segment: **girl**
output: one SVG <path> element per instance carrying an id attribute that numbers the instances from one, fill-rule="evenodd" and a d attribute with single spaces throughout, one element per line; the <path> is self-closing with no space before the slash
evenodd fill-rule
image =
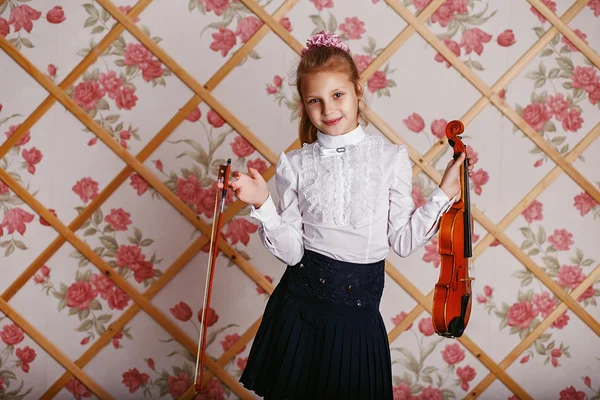
<path id="1" fill-rule="evenodd" d="M 255 169 L 249 168 L 248 175 L 235 171 L 230 186 L 240 200 L 251 205 L 251 216 L 260 222 L 259 235 L 265 247 L 288 267 L 269 300 L 240 381 L 248 388 L 267 399 L 338 399 L 385 400 L 393 398 L 390 351 L 385 326 L 379 311 L 385 276 L 385 260 L 390 247 L 401 257 L 406 257 L 424 245 L 438 230 L 440 216 L 449 209 L 460 190 L 459 169 L 465 155 L 449 163 L 441 182 L 425 205 L 416 208 L 412 198 L 412 169 L 405 146 L 385 143 L 381 137 L 367 134 L 358 122 L 363 93 L 358 71 L 346 44 L 331 32 L 322 32 L 309 38 L 298 65 L 296 86 L 301 100 L 302 111 L 299 130 L 302 149 L 280 154 L 275 177 L 278 200 L 276 207 L 263 178 Z"/>

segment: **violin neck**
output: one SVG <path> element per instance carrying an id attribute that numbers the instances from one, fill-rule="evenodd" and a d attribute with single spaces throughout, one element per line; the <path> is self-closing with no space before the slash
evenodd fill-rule
<path id="1" fill-rule="evenodd" d="M 464 204 L 464 232 L 465 236 L 464 241 L 465 246 L 464 253 L 465 257 L 468 258 L 472 257 L 472 223 L 470 201 L 469 176 L 468 175 L 468 159 L 465 160 L 461 169 L 462 173 L 461 186 L 462 191 L 461 196 L 463 200 Z"/>

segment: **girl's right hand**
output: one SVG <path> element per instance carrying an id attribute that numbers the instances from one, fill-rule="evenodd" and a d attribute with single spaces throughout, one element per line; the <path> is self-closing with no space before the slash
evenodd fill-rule
<path id="1" fill-rule="evenodd" d="M 238 199 L 245 203 L 253 205 L 258 209 L 268 199 L 269 194 L 266 182 L 260 173 L 255 168 L 248 167 L 248 174 L 241 173 L 240 171 L 234 171 L 231 176 L 237 180 L 230 179 L 228 185 L 233 191 Z M 218 186 L 219 190 L 223 188 L 223 184 L 219 181 Z"/>

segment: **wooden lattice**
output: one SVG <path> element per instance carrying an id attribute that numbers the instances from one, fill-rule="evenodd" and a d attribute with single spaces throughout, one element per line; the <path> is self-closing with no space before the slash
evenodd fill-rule
<path id="1" fill-rule="evenodd" d="M 278 156 L 212 96 L 211 92 L 271 30 L 298 55 L 303 47 L 279 22 L 296 4 L 297 0 L 286 0 L 272 16 L 253 0 L 240 1 L 265 23 L 204 85 L 198 82 L 132 21 L 149 5 L 150 0 L 141 0 L 125 15 L 109 0 L 96 0 L 118 23 L 58 86 L 50 80 L 4 38 L 0 35 L 0 47 L 50 94 L 0 147 L 0 159 L 5 156 L 57 100 L 125 162 L 126 166 L 67 227 L 5 171 L 0 169 L 0 178 L 36 212 L 57 230 L 60 234 L 0 296 L 0 310 L 19 326 L 67 371 L 46 392 L 42 398 L 53 398 L 74 376 L 101 399 L 113 398 L 82 369 L 141 309 L 145 312 L 194 355 L 197 344 L 151 303 L 151 299 L 207 244 L 210 228 L 152 173 L 143 164 L 180 124 L 192 110 L 204 101 L 271 163 L 263 175 L 267 180 L 273 177 Z M 386 0 L 387 4 L 408 24 L 361 74 L 366 81 L 416 32 L 447 60 L 483 96 L 460 118 L 467 126 L 491 102 L 557 165 L 496 225 L 477 209 L 473 209 L 473 216 L 488 232 L 475 248 L 474 257 L 479 257 L 494 240 L 498 241 L 561 300 L 560 304 L 517 346 L 499 363 L 495 362 L 466 335 L 460 341 L 490 372 L 466 397 L 477 398 L 497 378 L 521 399 L 531 399 L 530 395 L 506 373 L 506 369 L 568 308 L 577 315 L 599 336 L 600 325 L 576 300 L 600 275 L 600 264 L 572 293 L 567 293 L 552 279 L 502 231 L 564 171 L 596 201 L 600 203 L 600 192 L 571 165 L 600 135 L 600 123 L 564 157 L 531 128 L 521 117 L 497 95 L 559 32 L 569 39 L 596 67 L 600 68 L 600 57 L 567 26 L 590 0 L 578 0 L 559 18 L 539 0 L 528 0 L 553 26 L 535 42 L 493 86 L 488 86 L 426 28 L 425 22 L 445 0 L 434 0 L 416 16 L 397 0 Z M 194 92 L 193 96 L 136 156 L 131 154 L 117 143 L 65 93 L 123 31 L 128 31 Z M 119 275 L 74 233 L 120 186 L 134 171 L 143 177 L 153 188 L 202 233 L 147 291 L 141 293 Z M 126 293 L 134 302 L 81 357 L 73 362 L 9 306 L 8 302 L 65 243 L 69 242 Z M 406 145 L 414 165 L 413 174 L 422 171 L 438 184 L 442 177 L 430 163 L 447 145 L 445 138 L 439 141 L 425 154 L 421 155 L 372 110 L 367 109 L 367 117 L 391 142 Z M 207 358 L 206 383 L 215 375 L 242 399 L 253 398 L 223 367 L 254 337 L 260 322 L 260 317 L 217 361 Z M 388 261 L 386 271 L 418 304 L 388 335 L 391 343 L 424 311 L 431 312 L 433 292 L 424 295 Z M 220 250 L 267 293 L 272 293 L 273 287 L 253 265 L 224 241 L 220 241 Z M 225 211 L 224 223 L 232 219 L 243 206 L 238 200 Z M 194 395 L 191 387 L 182 398 L 189 399 Z M 297 139 L 286 151 L 299 148 Z"/>

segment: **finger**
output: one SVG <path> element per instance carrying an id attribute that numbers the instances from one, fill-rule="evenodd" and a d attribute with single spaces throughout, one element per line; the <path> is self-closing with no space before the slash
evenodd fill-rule
<path id="1" fill-rule="evenodd" d="M 248 166 L 248 171 L 251 178 L 254 179 L 258 179 L 261 175 L 256 169 L 249 167 Z"/>

